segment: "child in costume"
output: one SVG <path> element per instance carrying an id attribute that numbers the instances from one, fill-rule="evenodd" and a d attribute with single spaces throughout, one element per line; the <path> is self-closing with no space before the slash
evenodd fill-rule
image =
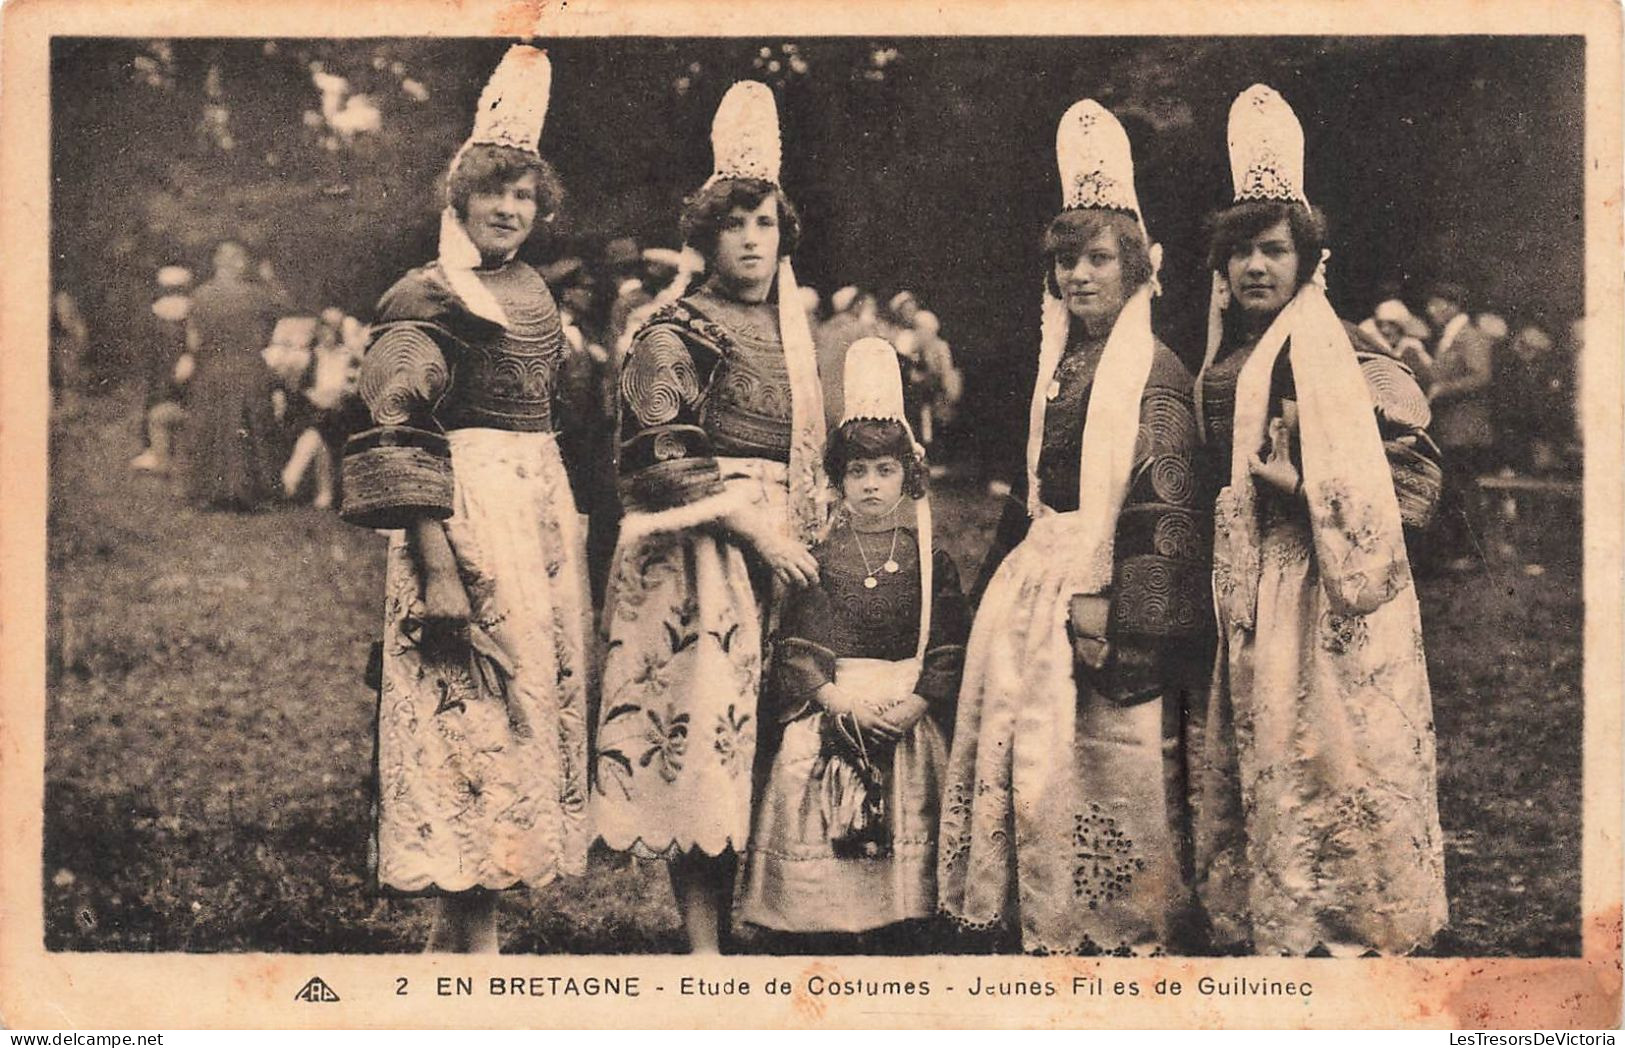
<path id="1" fill-rule="evenodd" d="M 864 338 L 849 349 L 845 364 L 846 413 L 826 452 L 826 470 L 844 501 L 816 548 L 820 582 L 789 598 L 771 683 L 782 734 L 755 816 L 741 916 L 750 923 L 785 932 L 861 932 L 936 914 L 936 852 L 946 728 L 952 725 L 969 617 L 954 562 L 933 545 L 923 457 L 905 420 L 896 352 L 883 338 Z"/>

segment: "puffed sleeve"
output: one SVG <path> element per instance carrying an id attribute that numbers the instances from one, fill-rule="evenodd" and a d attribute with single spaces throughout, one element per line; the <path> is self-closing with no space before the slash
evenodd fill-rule
<path id="1" fill-rule="evenodd" d="M 816 706 L 816 694 L 822 686 L 835 680 L 836 654 L 831 646 L 833 639 L 831 630 L 834 614 L 828 594 L 820 584 L 803 589 L 795 590 L 788 595 L 776 650 L 772 686 L 769 690 L 775 705 L 774 717 L 780 724 L 794 721 Z"/>
<path id="2" fill-rule="evenodd" d="M 1194 405 L 1188 383 L 1148 384 L 1142 397 L 1136 464 L 1117 528 L 1110 633 L 1114 653 L 1103 689 L 1115 701 L 1131 702 L 1161 693 L 1166 660 L 1184 646 L 1199 642 L 1207 629 L 1210 599 L 1208 541 L 1210 528 L 1201 509 L 1194 459 L 1198 448 Z"/>
<path id="3" fill-rule="evenodd" d="M 452 514 L 453 481 L 449 447 L 433 412 L 450 384 L 450 370 L 432 325 L 403 322 L 380 326 L 362 362 L 359 377 L 359 392 L 375 425 L 347 440 L 343 465 L 343 519 L 360 526 L 385 529 L 404 528 L 419 518 L 445 519 Z"/>
<path id="4" fill-rule="evenodd" d="M 1412 372 L 1402 363 L 1384 355 L 1360 353 L 1360 361 L 1377 417 L 1379 431 L 1393 476 L 1403 525 L 1415 529 L 1425 528 L 1433 517 L 1442 488 L 1441 453 L 1426 431 L 1431 422 L 1431 408 Z"/>
<path id="5" fill-rule="evenodd" d="M 924 655 L 922 669 L 913 692 L 928 701 L 932 715 L 940 725 L 951 728 L 955 720 L 955 710 L 963 669 L 966 644 L 969 635 L 971 618 L 956 564 L 946 550 L 937 549 L 933 555 L 933 596 L 930 637 Z"/>
<path id="6" fill-rule="evenodd" d="M 700 424 L 699 407 L 714 357 L 704 353 L 700 358 L 672 324 L 654 323 L 644 328 L 634 340 L 620 376 L 621 418 L 619 490 L 627 517 L 622 534 L 633 535 L 682 530 L 723 516 L 729 508 L 709 435 Z"/>

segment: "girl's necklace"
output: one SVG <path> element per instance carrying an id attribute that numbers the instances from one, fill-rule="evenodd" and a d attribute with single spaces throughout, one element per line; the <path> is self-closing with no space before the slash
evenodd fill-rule
<path id="1" fill-rule="evenodd" d="M 878 568 L 872 568 L 856 528 L 852 525 L 852 535 L 865 569 L 864 588 L 873 589 L 878 586 L 878 574 L 883 571 L 889 574 L 896 574 L 901 569 L 895 558 L 899 528 L 895 521 L 892 528 L 891 546 L 886 559 Z"/>

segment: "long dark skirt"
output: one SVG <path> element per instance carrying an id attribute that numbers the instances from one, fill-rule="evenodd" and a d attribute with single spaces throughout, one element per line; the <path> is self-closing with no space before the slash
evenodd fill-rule
<path id="1" fill-rule="evenodd" d="M 257 354 L 245 353 L 218 356 L 200 365 L 188 397 L 188 422 L 189 494 L 193 500 L 209 508 L 252 510 L 274 499 L 279 489 L 284 440 L 273 407 L 274 376 Z"/>

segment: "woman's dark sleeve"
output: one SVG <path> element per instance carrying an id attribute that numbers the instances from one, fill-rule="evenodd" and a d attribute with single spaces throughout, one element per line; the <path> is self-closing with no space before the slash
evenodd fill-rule
<path id="1" fill-rule="evenodd" d="M 1147 387 L 1142 398 L 1140 431 L 1134 475 L 1118 522 L 1110 633 L 1114 653 L 1101 688 L 1114 700 L 1128 703 L 1162 693 L 1170 660 L 1178 658 L 1183 649 L 1200 643 L 1210 628 L 1210 528 L 1196 479 L 1197 429 L 1190 389 L 1160 384 Z"/>
<path id="2" fill-rule="evenodd" d="M 770 693 L 772 708 L 768 717 L 783 724 L 796 719 L 817 706 L 816 694 L 822 686 L 835 680 L 836 654 L 832 647 L 833 608 L 828 595 L 821 585 L 792 591 L 787 600 L 776 650 Z"/>
<path id="3" fill-rule="evenodd" d="M 929 702 L 931 712 L 939 724 L 951 728 L 955 718 L 955 709 L 963 671 L 965 651 L 971 624 L 970 608 L 964 596 L 956 564 L 947 552 L 939 549 L 933 555 L 933 590 L 930 635 L 924 655 L 922 668 L 914 692 Z"/>
<path id="4" fill-rule="evenodd" d="M 658 324 L 645 328 L 634 341 L 618 380 L 621 400 L 620 492 L 626 512 L 654 514 L 689 506 L 723 493 L 721 477 L 708 434 L 700 425 L 699 408 L 705 379 L 687 343 L 672 326 Z"/>
<path id="5" fill-rule="evenodd" d="M 374 425 L 348 439 L 343 464 L 343 519 L 361 526 L 386 529 L 403 528 L 423 516 L 441 520 L 451 515 L 453 486 L 449 446 L 433 413 L 450 384 L 450 368 L 432 325 L 402 321 L 379 328 L 361 364 L 358 389 Z"/>

